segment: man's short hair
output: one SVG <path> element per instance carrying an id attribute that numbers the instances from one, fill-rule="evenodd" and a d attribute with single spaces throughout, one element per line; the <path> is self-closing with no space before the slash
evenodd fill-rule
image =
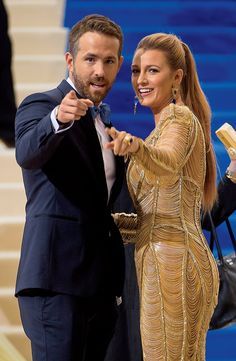
<path id="1" fill-rule="evenodd" d="M 89 32 L 95 32 L 109 36 L 114 37 L 118 39 L 120 44 L 118 52 L 119 58 L 121 55 L 123 44 L 123 34 L 120 26 L 106 16 L 95 14 L 90 15 L 86 16 L 76 23 L 72 28 L 69 35 L 69 51 L 73 57 L 77 55 L 78 49 L 78 40 L 84 33 Z"/>

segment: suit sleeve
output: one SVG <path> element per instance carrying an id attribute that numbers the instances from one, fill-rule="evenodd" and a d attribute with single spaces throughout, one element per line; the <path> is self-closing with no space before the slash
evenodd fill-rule
<path id="1" fill-rule="evenodd" d="M 236 210 L 236 184 L 234 183 L 229 179 L 225 176 L 224 176 L 222 180 L 219 182 L 218 187 L 218 200 L 216 204 L 214 206 L 211 212 L 212 218 L 215 225 L 216 226 L 220 225 L 223 222 Z M 206 214 L 202 220 L 202 228 L 210 231 L 211 229 L 211 224 L 208 215 Z"/>
<path id="2" fill-rule="evenodd" d="M 57 104 L 48 95 L 41 93 L 43 94 L 35 94 L 28 97 L 22 102 L 18 109 L 16 116 L 15 130 L 16 136 L 16 160 L 21 167 L 28 169 L 32 169 L 41 168 L 50 158 L 64 137 L 64 133 L 56 134 L 55 133 L 52 125 L 50 116 L 52 111 Z"/>
<path id="3" fill-rule="evenodd" d="M 196 123 L 190 111 L 186 108 L 182 109 L 176 106 L 174 115 L 161 119 L 160 135 L 155 145 L 148 144 L 142 140 L 138 139 L 140 145 L 139 150 L 131 155 L 133 157 L 147 170 L 158 175 L 163 176 L 170 174 L 178 174 L 187 160 L 190 153 L 190 149 L 194 146 L 197 134 L 196 129 Z"/>

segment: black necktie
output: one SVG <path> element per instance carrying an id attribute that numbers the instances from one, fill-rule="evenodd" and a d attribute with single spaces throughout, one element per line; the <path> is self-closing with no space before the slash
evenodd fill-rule
<path id="1" fill-rule="evenodd" d="M 106 127 L 110 127 L 111 125 L 110 117 L 111 111 L 109 105 L 105 103 L 102 103 L 102 104 L 97 107 L 97 106 L 90 108 L 94 119 L 99 114 L 102 121 Z"/>

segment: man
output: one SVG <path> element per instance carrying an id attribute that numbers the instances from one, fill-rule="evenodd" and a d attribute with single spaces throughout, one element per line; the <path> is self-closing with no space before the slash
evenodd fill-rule
<path id="1" fill-rule="evenodd" d="M 216 227 L 225 221 L 236 209 L 236 155 L 228 153 L 230 158 L 230 162 L 224 175 L 218 184 L 218 199 L 216 203 L 211 211 L 212 218 L 214 223 Z M 211 230 L 211 223 L 207 213 L 202 220 L 202 225 L 203 229 L 207 230 Z"/>
<path id="2" fill-rule="evenodd" d="M 16 287 L 23 327 L 31 341 L 33 361 L 97 361 L 104 360 L 106 350 L 113 333 L 117 317 L 117 301 L 122 292 L 124 275 L 124 252 L 121 237 L 112 219 L 110 209 L 121 187 L 124 173 L 122 158 L 114 157 L 112 153 L 103 149 L 102 144 L 108 140 L 102 118 L 109 112 L 100 104 L 109 91 L 115 79 L 123 60 L 121 56 L 123 37 L 120 27 L 105 16 L 90 15 L 78 22 L 71 30 L 69 40 L 69 50 L 65 56 L 70 78 L 61 82 L 57 88 L 43 93 L 34 94 L 26 98 L 19 107 L 16 118 L 16 159 L 22 169 L 27 200 L 26 209 L 26 220 Z"/>

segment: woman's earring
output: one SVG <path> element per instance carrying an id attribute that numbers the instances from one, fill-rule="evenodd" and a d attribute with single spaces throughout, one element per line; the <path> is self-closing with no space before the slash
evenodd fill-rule
<path id="1" fill-rule="evenodd" d="M 172 87 L 172 103 L 176 104 L 176 100 L 177 96 L 178 88 L 176 88 Z"/>
<path id="2" fill-rule="evenodd" d="M 137 107 L 139 100 L 137 94 L 134 98 L 134 115 L 135 115 L 137 111 Z"/>

